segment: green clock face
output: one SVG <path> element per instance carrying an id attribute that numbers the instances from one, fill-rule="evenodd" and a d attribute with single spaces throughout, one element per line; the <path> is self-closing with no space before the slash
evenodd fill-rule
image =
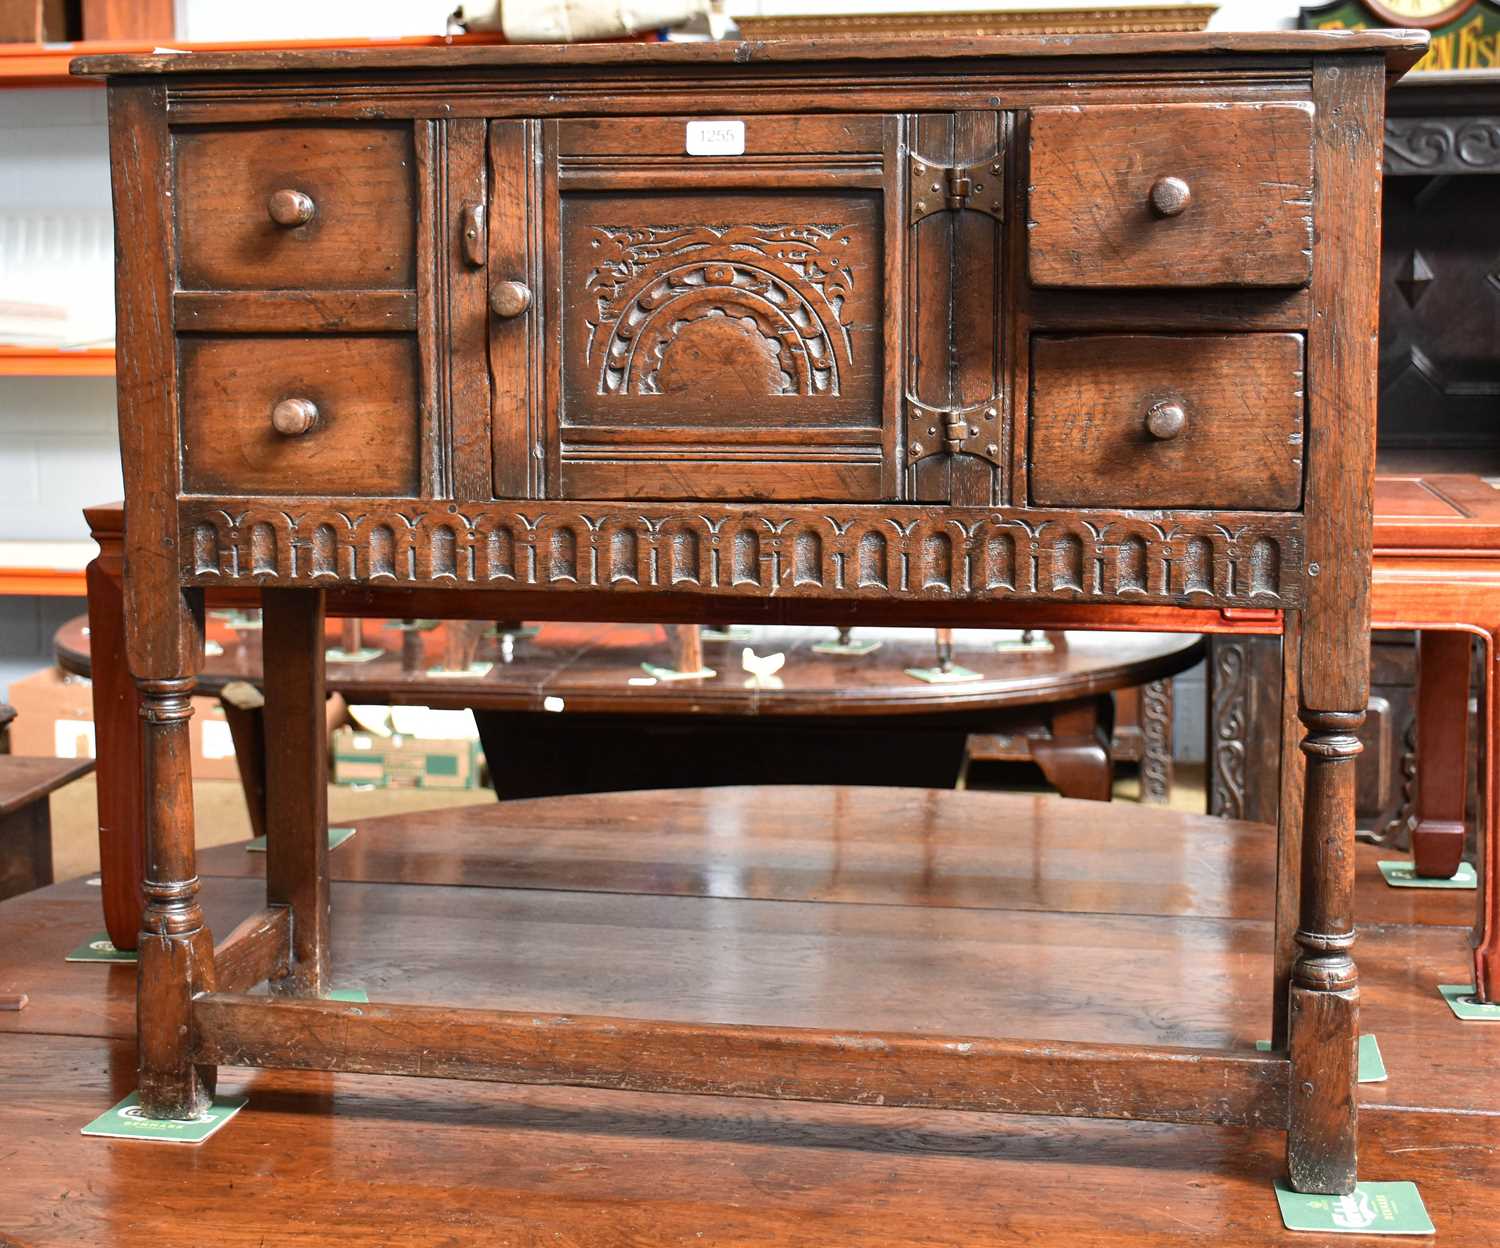
<path id="1" fill-rule="evenodd" d="M 1472 5 L 1475 0 L 1365 0 L 1366 4 L 1381 19 L 1392 24 L 1433 28 L 1453 20 Z"/>

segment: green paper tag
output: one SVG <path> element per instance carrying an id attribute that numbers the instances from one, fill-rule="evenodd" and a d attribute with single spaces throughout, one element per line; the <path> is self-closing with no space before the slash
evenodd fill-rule
<path id="1" fill-rule="evenodd" d="M 148 1118 L 140 1112 L 138 1095 L 134 1092 L 81 1129 L 83 1135 L 174 1143 L 198 1144 L 210 1137 L 248 1102 L 245 1096 L 218 1096 L 203 1116 L 192 1120 L 169 1120 Z"/>
<path id="2" fill-rule="evenodd" d="M 371 647 L 364 647 L 356 651 L 346 651 L 339 647 L 333 647 L 325 650 L 325 658 L 326 662 L 361 663 L 368 662 L 380 657 L 386 653 L 383 649 Z"/>
<path id="3" fill-rule="evenodd" d="M 1476 889 L 1477 877 L 1473 864 L 1466 862 L 1461 863 L 1455 875 L 1449 878 L 1426 878 L 1417 876 L 1411 862 L 1382 860 L 1377 864 L 1387 884 L 1393 887 L 1403 887 L 1449 889 Z"/>
<path id="4" fill-rule="evenodd" d="M 1375 1235 L 1433 1235 L 1435 1230 L 1415 1185 L 1410 1182 L 1360 1182 L 1351 1196 L 1306 1195 L 1295 1192 L 1278 1181 L 1275 1188 L 1283 1223 L 1288 1230 Z"/>
<path id="5" fill-rule="evenodd" d="M 1053 643 L 1044 636 L 1036 637 L 1030 640 L 1024 640 L 1019 636 L 1015 638 L 997 640 L 993 645 L 993 650 L 1000 653 L 1033 652 L 1052 652 L 1055 648 Z"/>
<path id="6" fill-rule="evenodd" d="M 905 674 L 916 679 L 935 684 L 972 682 L 984 679 L 980 673 L 956 665 L 945 671 L 940 668 L 913 668 L 905 669 Z"/>
<path id="7" fill-rule="evenodd" d="M 702 642 L 746 642 L 754 639 L 755 635 L 753 627 L 741 625 L 732 625 L 722 629 L 707 627 L 702 628 L 700 634 Z"/>
<path id="8" fill-rule="evenodd" d="M 328 830 L 328 846 L 330 850 L 335 849 L 351 838 L 357 830 L 353 827 L 331 826 Z M 265 835 L 251 839 L 246 845 L 247 852 L 263 853 L 267 851 L 267 844 Z"/>
<path id="9" fill-rule="evenodd" d="M 107 933 L 102 931 L 66 955 L 65 961 L 74 962 L 137 963 L 137 953 L 133 951 L 122 951 L 115 948 L 110 941 Z"/>
<path id="10" fill-rule="evenodd" d="M 880 648 L 883 643 L 877 639 L 862 639 L 843 643 L 836 641 L 822 641 L 814 644 L 811 648 L 814 653 L 825 655 L 858 657 L 871 653 Z"/>
<path id="11" fill-rule="evenodd" d="M 355 1003 L 369 1003 L 369 998 L 366 990 L 358 988 L 332 989 L 324 995 L 324 999 L 331 1001 Z"/>
<path id="12" fill-rule="evenodd" d="M 1363 1034 L 1359 1036 L 1358 1051 L 1358 1065 L 1357 1082 L 1362 1083 L 1371 1083 L 1384 1082 L 1389 1078 L 1376 1038 L 1374 1034 Z M 1255 1046 L 1258 1051 L 1267 1052 L 1271 1050 L 1271 1042 L 1267 1040 L 1257 1040 Z"/>
<path id="13" fill-rule="evenodd" d="M 1456 1017 L 1465 1021 L 1500 1022 L 1500 1005 L 1479 1003 L 1475 998 L 1476 988 L 1474 984 L 1439 984 L 1439 991 Z"/>
<path id="14" fill-rule="evenodd" d="M 707 668 L 702 668 L 696 671 L 684 672 L 655 665 L 648 662 L 643 662 L 640 667 L 648 675 L 658 681 L 668 682 L 675 681 L 713 679 L 716 675 L 716 670 Z"/>

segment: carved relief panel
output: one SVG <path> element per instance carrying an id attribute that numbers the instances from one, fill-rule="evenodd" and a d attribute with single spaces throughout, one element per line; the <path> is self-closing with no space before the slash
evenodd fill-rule
<path id="1" fill-rule="evenodd" d="M 888 263 L 892 256 L 887 149 L 896 137 L 893 118 L 867 116 L 724 119 L 710 130 L 687 118 L 564 120 L 544 127 L 547 233 L 560 241 L 549 260 L 550 375 L 557 377 L 557 401 L 550 413 L 547 494 L 560 497 L 869 500 L 895 497 L 886 363 Z"/>

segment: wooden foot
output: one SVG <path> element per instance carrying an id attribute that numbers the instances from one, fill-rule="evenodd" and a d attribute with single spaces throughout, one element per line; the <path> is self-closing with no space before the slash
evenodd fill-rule
<path id="1" fill-rule="evenodd" d="M 1031 741 L 1031 755 L 1052 785 L 1065 797 L 1109 802 L 1112 795 L 1113 768 L 1108 732 L 1101 720 L 1100 699 L 1087 699 L 1059 707 L 1052 715 L 1050 735 L 1034 737 Z"/>

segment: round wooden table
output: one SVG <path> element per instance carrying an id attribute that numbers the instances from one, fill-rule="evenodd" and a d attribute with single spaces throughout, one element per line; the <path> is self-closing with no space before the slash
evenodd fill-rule
<path id="1" fill-rule="evenodd" d="M 661 626 L 548 623 L 516 633 L 459 623 L 412 629 L 396 622 L 364 621 L 355 637 L 344 623 L 330 622 L 327 686 L 350 702 L 474 709 L 498 793 L 506 797 L 760 781 L 918 784 L 952 787 L 966 757 L 1034 760 L 1064 795 L 1108 799 L 1115 757 L 1142 758 L 1154 733 L 1156 754 L 1147 765 L 1163 798 L 1170 761 L 1168 679 L 1200 660 L 1204 644 L 1196 635 L 1080 632 L 1037 634 L 1038 648 L 1017 648 L 1018 633 L 954 629 L 952 662 L 978 678 L 931 682 L 910 674 L 939 664 L 933 629 L 857 629 L 855 643 L 879 643 L 867 653 L 826 653 L 839 636 L 833 629 L 757 626 L 704 635 L 703 657 L 713 676 L 675 681 L 659 673 L 672 667 L 674 649 Z M 209 654 L 197 688 L 218 695 L 233 682 L 258 683 L 261 669 L 259 624 L 247 613 L 215 612 L 208 620 Z M 59 665 L 84 676 L 93 669 L 83 617 L 65 623 L 54 637 Z M 1158 720 L 1112 732 L 1112 693 L 1154 687 L 1144 700 Z M 741 665 L 746 648 L 758 655 L 783 654 L 785 663 L 771 680 L 752 680 Z M 230 710 L 238 748 L 245 735 Z M 346 657 L 357 645 L 368 657 Z M 622 749 L 621 720 L 630 722 Z"/>

